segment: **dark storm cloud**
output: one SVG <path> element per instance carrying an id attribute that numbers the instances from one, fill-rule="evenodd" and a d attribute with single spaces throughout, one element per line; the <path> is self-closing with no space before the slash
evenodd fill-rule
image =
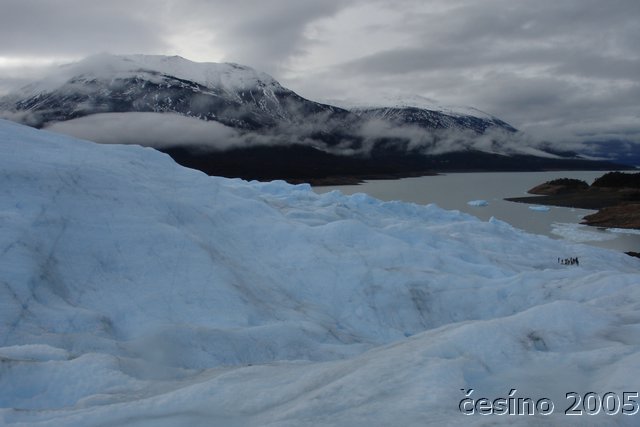
<path id="1" fill-rule="evenodd" d="M 493 51 L 485 49 L 483 54 L 478 54 L 479 45 L 470 44 L 461 46 L 428 46 L 420 48 L 401 48 L 376 53 L 342 65 L 343 70 L 352 73 L 384 74 L 404 74 L 417 72 L 421 73 L 442 70 L 478 69 L 484 67 L 498 68 L 506 66 L 531 67 L 547 67 L 550 75 L 560 75 L 591 78 L 618 79 L 635 80 L 640 74 L 640 59 L 607 57 L 591 51 L 581 51 L 571 48 L 559 47 L 518 49 L 510 52 Z"/>
<path id="2" fill-rule="evenodd" d="M 640 135 L 640 50 L 640 0 L 481 0 L 272 0 L 268 1 L 184 0 L 116 0 L 110 1 L 64 0 L 3 0 L 0 18 L 0 57 L 79 57 L 101 51 L 179 54 L 191 59 L 222 60 L 247 64 L 271 74 L 290 88 L 310 98 L 358 98 L 364 101 L 379 92 L 419 94 L 445 103 L 471 105 L 500 117 L 519 128 L 551 138 L 579 140 L 583 135 L 612 134 Z M 6 74 L 0 65 L 0 87 L 25 80 L 20 73 Z"/>
<path id="3" fill-rule="evenodd" d="M 497 115 L 523 129 L 538 131 L 546 137 L 566 138 L 581 137 L 579 129 L 592 131 L 596 122 L 607 135 L 622 129 L 640 142 L 640 99 L 637 94 L 640 83 L 640 56 L 636 47 L 640 37 L 640 2 L 633 0 L 616 0 L 605 2 L 593 0 L 537 1 L 487 0 L 480 2 L 453 1 L 445 9 L 421 7 L 418 2 L 404 1 L 403 5 L 416 7 L 396 23 L 395 31 L 405 34 L 408 42 L 355 58 L 336 67 L 343 76 L 346 88 L 362 81 L 369 89 L 390 87 L 390 83 L 395 81 L 395 89 L 417 92 L 432 98 L 473 105 Z M 383 2 L 392 7 L 396 2 Z M 434 6 L 445 2 L 430 2 Z"/>
<path id="4" fill-rule="evenodd" d="M 165 48 L 161 33 L 145 11 L 158 7 L 158 2 L 146 1 L 137 1 L 134 6 L 131 1 L 117 0 L 102 1 L 70 0 L 3 0 L 0 15 L 0 38 L 5 41 L 0 44 L 0 56 L 42 56 L 55 57 L 84 56 L 107 50 L 122 52 L 152 51 Z"/>
<path id="5" fill-rule="evenodd" d="M 458 2 L 459 6 L 441 15 L 432 12 L 409 14 L 401 23 L 403 30 L 414 39 L 413 44 L 393 48 L 355 59 L 344 65 L 347 69 L 358 72 L 369 70 L 373 73 L 402 73 L 447 68 L 490 66 L 497 69 L 504 65 L 551 65 L 563 70 L 581 71 L 588 76 L 595 68 L 600 76 L 609 77 L 602 69 L 615 73 L 622 67 L 626 77 L 638 77 L 637 43 L 640 36 L 640 2 L 617 0 L 606 2 L 589 0 L 541 1 L 534 2 L 495 0 L 487 0 L 480 2 Z"/>
<path id="6" fill-rule="evenodd" d="M 311 42 L 305 35 L 306 26 L 311 22 L 333 15 L 341 9 L 348 6 L 351 2 L 340 0 L 295 0 L 273 0 L 269 1 L 249 0 L 234 2 L 219 0 L 188 0 L 180 2 L 174 2 L 170 12 L 177 17 L 197 25 L 211 26 L 215 33 L 215 43 L 220 45 L 225 52 L 224 60 L 253 66 L 268 72 L 277 72 L 291 57 L 304 53 L 307 45 Z"/>

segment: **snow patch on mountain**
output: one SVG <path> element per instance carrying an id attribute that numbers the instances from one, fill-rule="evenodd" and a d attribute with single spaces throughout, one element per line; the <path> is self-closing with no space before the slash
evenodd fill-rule
<path id="1" fill-rule="evenodd" d="M 328 100 L 327 103 L 338 106 L 353 111 L 376 109 L 395 109 L 416 108 L 439 112 L 447 115 L 459 117 L 470 116 L 490 120 L 496 117 L 475 108 L 466 106 L 452 106 L 443 104 L 433 99 L 414 94 L 394 94 L 377 94 L 366 100 Z"/>
<path id="2" fill-rule="evenodd" d="M 53 91 L 71 79 L 80 77 L 85 80 L 98 79 L 126 79 L 140 77 L 156 82 L 162 82 L 162 76 L 169 76 L 199 84 L 206 87 L 221 88 L 230 93 L 257 88 L 267 89 L 273 91 L 284 90 L 274 78 L 265 73 L 257 71 L 249 67 L 232 63 L 202 63 L 190 61 L 179 56 L 145 55 L 140 54 L 130 55 L 114 55 L 105 53 L 88 57 L 80 61 L 62 66 L 45 79 L 25 88 L 20 94 L 24 96 Z"/>

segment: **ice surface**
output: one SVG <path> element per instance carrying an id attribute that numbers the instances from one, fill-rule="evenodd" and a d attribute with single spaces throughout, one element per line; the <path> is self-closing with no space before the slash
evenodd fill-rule
<path id="1" fill-rule="evenodd" d="M 617 237 L 613 234 L 609 233 L 604 230 L 598 230 L 588 226 L 579 224 L 569 223 L 552 223 L 552 233 L 565 239 L 574 242 L 601 241 L 612 240 Z"/>
<path id="2" fill-rule="evenodd" d="M 470 200 L 472 201 L 468 201 L 467 203 L 469 206 L 480 207 L 484 207 L 489 205 L 489 202 L 485 200 Z"/>
<path id="3" fill-rule="evenodd" d="M 527 234 L 495 219 L 485 223 L 472 216 L 428 206 L 380 201 L 361 194 L 346 197 L 337 191 L 318 196 L 306 185 L 292 186 L 282 182 L 263 183 L 217 178 L 177 166 L 169 157 L 146 147 L 94 144 L 0 120 L 0 424 L 26 426 L 316 426 L 531 425 L 535 422 L 559 425 L 637 426 L 637 416 L 567 417 L 565 393 L 640 391 L 640 279 L 638 260 L 618 253 Z M 552 398 L 558 407 L 551 418 L 516 416 L 464 416 L 457 407 L 469 387 L 476 397 L 500 398 L 516 387 L 519 397 Z M 580 266 L 560 265 L 557 258 L 580 257 Z"/>
<path id="4" fill-rule="evenodd" d="M 607 228 L 608 233 L 609 232 L 623 234 L 640 234 L 640 230 L 635 229 L 619 228 Z"/>
<path id="5" fill-rule="evenodd" d="M 551 209 L 549 207 L 540 205 L 531 205 L 533 206 L 529 206 L 529 209 L 533 211 L 540 212 L 547 212 Z"/>

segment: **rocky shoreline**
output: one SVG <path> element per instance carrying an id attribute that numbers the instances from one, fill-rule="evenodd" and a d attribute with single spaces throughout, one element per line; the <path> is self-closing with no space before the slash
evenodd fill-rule
<path id="1" fill-rule="evenodd" d="M 618 205 L 602 208 L 596 213 L 585 216 L 582 222 L 588 225 L 609 228 L 621 228 L 640 229 L 640 203 L 626 203 Z"/>
<path id="2" fill-rule="evenodd" d="M 610 228 L 617 228 L 640 229 L 640 173 L 609 172 L 597 179 L 590 185 L 583 181 L 572 179 L 564 178 L 547 182 L 531 189 L 527 192 L 536 196 L 509 198 L 504 200 L 515 202 L 598 210 L 598 212 L 584 217 L 582 223 L 587 225 Z"/>

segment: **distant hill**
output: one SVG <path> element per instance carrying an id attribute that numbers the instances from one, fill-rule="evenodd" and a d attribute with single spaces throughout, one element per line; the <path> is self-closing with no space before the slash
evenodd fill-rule
<path id="1" fill-rule="evenodd" d="M 583 224 L 601 227 L 628 228 L 640 229 L 640 173 L 609 172 L 596 179 L 590 186 L 584 181 L 566 178 L 557 179 L 543 183 L 532 188 L 528 192 L 538 196 L 509 198 L 505 200 L 523 203 L 548 205 L 587 209 L 599 209 L 597 213 L 588 215 L 583 218 Z"/>
<path id="2" fill-rule="evenodd" d="M 632 173 L 610 172 L 598 178 L 593 182 L 592 186 L 597 187 L 631 188 L 636 189 L 640 189 L 640 173 Z"/>

